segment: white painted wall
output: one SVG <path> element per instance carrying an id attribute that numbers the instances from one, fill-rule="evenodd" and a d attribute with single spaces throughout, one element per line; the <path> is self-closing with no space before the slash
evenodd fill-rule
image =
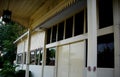
<path id="1" fill-rule="evenodd" d="M 25 41 L 25 52 L 27 52 L 28 48 L 28 38 L 27 38 L 23 41 Z"/>
<path id="2" fill-rule="evenodd" d="M 31 35 L 31 43 L 30 50 L 33 50 L 41 47 L 45 47 L 44 46 L 45 32 L 37 32 Z M 29 65 L 29 69 L 32 73 L 32 76 L 35 77 L 41 77 L 42 75 L 42 66 L 40 65 Z M 27 38 L 25 39 L 20 41 L 17 45 L 17 53 L 20 53 L 27 52 L 28 44 L 28 39 Z M 26 70 L 26 65 L 24 64 L 20 64 L 19 67 L 16 68 L 16 70 L 20 70 L 21 69 Z"/>
<path id="3" fill-rule="evenodd" d="M 80 41 L 82 42 L 78 42 L 74 43 L 61 46 L 58 47 L 58 68 L 57 77 L 84 77 L 85 63 L 85 56 L 84 58 L 85 52 L 85 41 Z"/>
<path id="4" fill-rule="evenodd" d="M 18 43 L 17 46 L 17 53 L 21 53 L 24 52 L 24 41 L 22 41 Z"/>
<path id="5" fill-rule="evenodd" d="M 38 65 L 29 65 L 29 69 L 31 72 L 33 77 L 41 77 L 42 71 L 42 66 Z"/>
<path id="6" fill-rule="evenodd" d="M 44 46 L 45 32 L 38 32 L 36 33 L 31 36 L 31 49 L 29 50 L 33 50 L 41 47 L 45 47 Z M 19 43 L 18 41 L 17 48 L 17 53 L 20 53 L 27 52 L 28 44 L 28 39 L 26 38 L 27 39 L 22 39 Z"/>
<path id="7" fill-rule="evenodd" d="M 45 32 L 38 32 L 34 34 L 33 34 L 31 38 L 31 43 L 30 50 L 32 50 L 42 47 L 44 47 L 44 42 L 45 36 Z"/>
<path id="8" fill-rule="evenodd" d="M 114 69 L 108 68 L 98 68 L 97 71 L 97 77 L 114 77 Z"/>
<path id="9" fill-rule="evenodd" d="M 55 67 L 53 66 L 44 66 L 44 68 L 43 77 L 55 77 Z"/>
<path id="10" fill-rule="evenodd" d="M 41 77 L 42 73 L 42 66 L 38 65 L 29 65 L 30 70 L 29 68 L 30 72 L 31 70 L 32 77 Z M 18 68 L 15 70 L 20 70 L 21 69 L 26 70 L 26 65 L 24 64 L 25 65 L 20 65 L 20 67 L 16 67 Z M 24 68 L 21 68 L 22 67 Z"/>

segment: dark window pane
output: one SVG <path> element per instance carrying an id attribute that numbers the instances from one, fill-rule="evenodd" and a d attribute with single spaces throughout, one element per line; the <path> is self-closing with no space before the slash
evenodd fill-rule
<path id="1" fill-rule="evenodd" d="M 55 64 L 55 55 L 56 49 L 54 48 L 48 48 L 46 52 L 46 65 L 50 65 L 54 66 Z"/>
<path id="2" fill-rule="evenodd" d="M 98 67 L 107 68 L 114 68 L 114 41 L 113 34 L 107 34 L 109 35 L 99 36 L 98 38 L 98 42 L 97 46 L 98 44 L 97 51 L 97 65 Z"/>
<path id="3" fill-rule="evenodd" d="M 58 26 L 58 41 L 61 40 L 63 40 L 64 32 L 64 22 L 61 22 Z"/>
<path id="4" fill-rule="evenodd" d="M 66 20 L 66 28 L 65 32 L 66 30 L 65 34 L 65 38 L 67 38 L 72 37 L 72 33 L 73 25 L 73 17 L 72 17 Z"/>
<path id="5" fill-rule="evenodd" d="M 75 37 L 77 35 L 83 34 L 84 26 L 84 10 L 79 13 L 75 15 L 75 35 L 74 33 Z"/>
<path id="6" fill-rule="evenodd" d="M 88 50 L 88 40 L 86 40 L 86 58 L 85 56 L 86 60 L 85 58 L 86 62 L 85 60 L 86 64 L 85 62 L 85 67 L 87 67 L 87 62 Z"/>
<path id="7" fill-rule="evenodd" d="M 51 33 L 51 29 L 50 27 L 47 31 L 47 44 L 51 43 L 50 42 Z"/>
<path id="8" fill-rule="evenodd" d="M 85 30 L 86 34 L 88 31 L 88 25 L 87 21 L 88 23 L 87 18 L 87 7 L 86 9 L 86 13 L 85 11 L 86 17 L 85 15 L 86 19 L 85 22 L 86 20 L 86 26 L 85 24 L 86 28 L 86 32 Z"/>
<path id="9" fill-rule="evenodd" d="M 88 40 L 86 40 L 86 56 L 85 54 L 86 58 L 85 56 L 86 60 L 85 67 L 87 67 L 87 62 L 88 50 Z"/>
<path id="10" fill-rule="evenodd" d="M 39 60 L 40 60 L 40 51 L 38 49 L 36 52 L 36 65 L 40 63 Z M 42 64 L 40 64 L 40 65 L 41 65 Z"/>
<path id="11" fill-rule="evenodd" d="M 98 0 L 99 16 L 99 28 L 102 28 L 107 27 L 113 25 L 113 9 L 112 0 Z"/>
<path id="12" fill-rule="evenodd" d="M 57 30 L 57 26 L 53 26 L 52 35 L 52 42 L 55 42 L 56 40 L 56 36 Z"/>
<path id="13" fill-rule="evenodd" d="M 24 52 L 24 64 L 26 64 L 26 52 Z"/>

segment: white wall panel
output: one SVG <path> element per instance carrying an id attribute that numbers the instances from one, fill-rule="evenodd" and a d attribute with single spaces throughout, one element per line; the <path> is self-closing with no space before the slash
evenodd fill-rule
<path id="1" fill-rule="evenodd" d="M 97 77 L 114 77 L 114 70 L 110 68 L 98 68 L 97 71 Z"/>
<path id="2" fill-rule="evenodd" d="M 24 41 L 22 41 L 18 43 L 17 48 L 17 53 L 21 53 L 24 52 Z"/>
<path id="3" fill-rule="evenodd" d="M 69 77 L 68 73 L 69 75 L 69 45 L 63 45 L 65 46 L 60 46 L 58 49 L 58 70 L 57 77 Z"/>
<path id="4" fill-rule="evenodd" d="M 42 66 L 36 65 L 31 65 L 30 64 L 29 69 L 32 73 L 32 77 L 41 77 L 42 75 L 41 76 L 42 72 Z"/>
<path id="5" fill-rule="evenodd" d="M 27 52 L 28 48 L 28 39 L 27 38 L 23 41 L 25 41 L 25 52 Z"/>
<path id="6" fill-rule="evenodd" d="M 85 62 L 84 55 L 85 51 L 84 47 L 85 48 L 84 42 L 80 42 L 76 43 L 70 44 L 70 70 L 69 77 L 83 77 L 83 73 L 85 65 L 84 66 Z"/>
<path id="7" fill-rule="evenodd" d="M 41 77 L 42 75 L 42 71 L 41 73 L 42 69 L 42 66 L 38 65 L 30 65 L 29 67 L 31 68 L 29 69 L 32 73 L 31 72 L 32 76 L 33 77 Z M 20 69 L 26 70 L 26 65 L 22 65 L 23 67 L 22 69 L 20 64 L 20 67 L 17 67 L 16 70 L 22 70 Z"/>
<path id="8" fill-rule="evenodd" d="M 37 48 L 43 47 L 44 45 L 45 33 L 46 32 L 40 32 L 33 34 L 31 38 L 31 50 L 33 50 Z"/>
<path id="9" fill-rule="evenodd" d="M 85 42 L 83 41 L 74 43 L 66 45 L 65 45 L 58 47 L 58 66 L 57 77 L 84 77 L 83 74 L 84 76 L 85 64 L 85 56 L 84 58 L 85 52 Z"/>
<path id="10" fill-rule="evenodd" d="M 43 77 L 55 77 L 55 67 L 53 66 L 44 66 L 44 73 Z"/>

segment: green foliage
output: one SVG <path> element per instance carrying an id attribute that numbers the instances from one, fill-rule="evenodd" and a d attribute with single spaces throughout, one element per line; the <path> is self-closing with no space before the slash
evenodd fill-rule
<path id="1" fill-rule="evenodd" d="M 0 77 L 25 77 L 25 70 L 21 70 L 15 71 L 15 68 L 18 66 L 11 65 L 11 62 L 10 64 L 7 60 L 7 62 L 5 62 L 4 67 L 0 72 Z M 29 77 L 32 77 L 31 72 L 30 70 L 29 73 Z"/>
<path id="2" fill-rule="evenodd" d="M 1 56 L 0 54 L 0 69 L 2 66 L 2 70 L 0 72 L 0 77 L 16 77 L 15 70 L 16 66 L 13 65 L 13 61 L 15 60 L 16 56 L 16 51 L 15 53 L 16 49 L 16 45 L 12 43 L 18 38 L 18 37 L 26 31 L 24 27 L 19 25 L 19 24 L 12 22 L 11 23 L 0 26 L 0 50 L 2 54 Z"/>
<path id="3" fill-rule="evenodd" d="M 16 51 L 15 53 L 16 49 L 16 45 L 12 43 L 18 38 L 18 37 L 26 31 L 26 29 L 22 26 L 19 25 L 19 24 L 12 22 L 11 23 L 0 26 L 0 51 L 2 52 L 3 56 L 0 57 L 1 61 L 0 62 L 3 61 L 2 63 L 6 62 L 4 61 L 8 61 L 12 64 L 13 64 L 13 60 L 14 62 L 16 55 Z"/>
<path id="4" fill-rule="evenodd" d="M 15 77 L 15 70 L 16 66 L 11 65 L 11 63 L 7 61 L 4 63 L 4 67 L 0 72 L 0 77 Z"/>
<path id="5" fill-rule="evenodd" d="M 12 65 L 11 64 L 11 63 L 7 61 L 4 63 L 4 67 L 0 72 L 0 77 L 25 77 L 25 70 L 21 70 L 15 71 L 15 68 L 18 66 Z M 29 71 L 29 77 L 32 77 L 31 71 Z"/>

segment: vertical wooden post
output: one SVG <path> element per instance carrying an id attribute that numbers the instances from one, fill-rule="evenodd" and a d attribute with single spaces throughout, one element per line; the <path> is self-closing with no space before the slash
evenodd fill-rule
<path id="1" fill-rule="evenodd" d="M 26 73 L 25 77 L 29 77 L 29 69 L 30 57 L 30 51 L 31 39 L 31 29 L 28 29 L 28 46 L 27 50 L 26 54 L 27 52 L 26 57 Z"/>
<path id="2" fill-rule="evenodd" d="M 97 77 L 97 18 L 96 7 L 97 9 L 96 4 L 96 0 L 87 0 L 87 9 L 88 13 L 87 11 L 88 21 L 88 56 L 87 61 L 88 59 L 87 64 L 88 62 L 87 67 L 87 77 Z"/>
<path id="3" fill-rule="evenodd" d="M 115 47 L 114 45 L 115 49 L 114 47 L 115 51 L 115 56 L 114 54 L 115 58 L 114 61 L 115 59 L 115 66 L 114 64 L 115 68 L 114 66 L 115 70 L 114 73 L 115 71 L 114 75 L 115 73 L 114 77 L 120 77 L 120 0 L 113 0 L 113 11 L 114 25 L 114 41 Z"/>
<path id="4" fill-rule="evenodd" d="M 45 62 L 46 58 L 45 60 L 46 54 L 46 30 L 44 30 L 45 34 L 44 32 L 44 45 L 43 50 L 42 61 L 43 59 L 42 68 L 42 72 L 41 77 L 44 77 L 44 70 Z"/>

